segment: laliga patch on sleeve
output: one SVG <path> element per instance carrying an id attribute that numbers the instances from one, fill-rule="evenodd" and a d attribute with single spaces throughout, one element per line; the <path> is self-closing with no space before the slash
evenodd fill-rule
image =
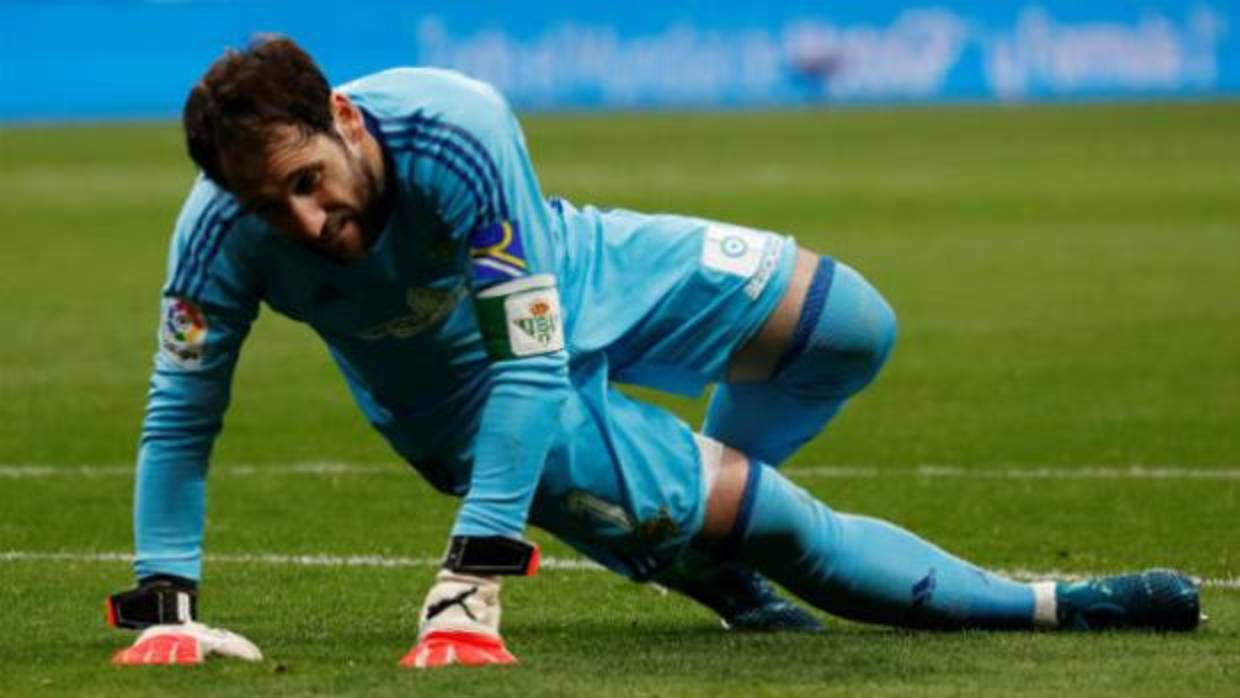
<path id="1" fill-rule="evenodd" d="M 706 229 L 702 255 L 702 264 L 708 268 L 741 277 L 750 277 L 760 268 L 764 251 L 773 236 L 758 231 L 720 223 L 713 223 Z"/>
<path id="2" fill-rule="evenodd" d="M 469 237 L 471 264 L 476 286 L 483 286 L 507 281 L 525 276 L 527 272 L 527 264 L 518 225 L 515 221 L 502 221 L 480 227 L 471 233 Z"/>
<path id="3" fill-rule="evenodd" d="M 208 332 L 208 325 L 205 314 L 197 304 L 185 298 L 171 297 L 164 299 L 159 339 L 161 353 L 179 367 L 190 369 L 196 369 L 202 366 Z"/>

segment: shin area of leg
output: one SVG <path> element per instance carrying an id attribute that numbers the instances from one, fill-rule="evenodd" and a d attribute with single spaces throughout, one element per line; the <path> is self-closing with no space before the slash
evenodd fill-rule
<path id="1" fill-rule="evenodd" d="M 1033 627 L 1035 598 L 1033 587 L 987 572 L 890 523 L 871 518 L 836 513 L 774 469 L 754 461 L 732 541 L 738 561 L 765 574 L 821 610 L 853 620 L 901 627 L 943 629 L 1027 629 Z"/>

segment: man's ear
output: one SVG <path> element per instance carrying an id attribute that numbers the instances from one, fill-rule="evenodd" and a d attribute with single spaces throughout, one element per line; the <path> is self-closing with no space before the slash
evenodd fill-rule
<path id="1" fill-rule="evenodd" d="M 339 92 L 331 92 L 331 108 L 336 129 L 347 142 L 355 144 L 361 142 L 366 133 L 365 123 L 360 110 L 347 96 Z"/>

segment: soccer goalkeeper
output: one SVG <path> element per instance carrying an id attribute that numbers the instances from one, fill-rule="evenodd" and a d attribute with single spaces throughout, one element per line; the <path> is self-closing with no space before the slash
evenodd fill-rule
<path id="1" fill-rule="evenodd" d="M 816 434 L 880 370 L 895 340 L 895 316 L 876 289 L 845 263 L 812 254 L 781 235 L 694 218 L 578 207 L 541 194 L 517 121 L 494 89 L 454 73 L 430 69 L 389 69 L 332 89 L 310 57 L 288 39 L 268 37 L 220 58 L 192 90 L 183 113 L 189 154 L 201 171 L 176 223 L 162 300 L 159 341 L 138 458 L 134 513 L 137 587 L 108 599 L 112 624 L 144 631 L 114 658 L 120 664 L 195 663 L 212 654 L 258 660 L 262 653 L 244 637 L 197 622 L 196 586 L 200 575 L 208 458 L 228 403 L 233 368 L 260 303 L 312 327 L 326 344 L 362 412 L 398 453 L 439 491 L 462 498 L 442 567 L 429 591 L 405 666 L 512 663 L 499 631 L 501 577 L 532 573 L 538 551 L 521 538 L 528 523 L 544 528 L 599 563 L 636 580 L 654 580 L 711 607 L 732 629 L 819 630 L 816 617 L 772 591 L 771 578 L 819 609 L 850 619 L 913 628 L 1195 628 L 1199 618 L 1197 587 L 1183 574 L 1155 571 L 1076 583 L 1020 583 L 983 571 L 888 523 L 833 511 L 780 474 L 777 466 Z M 700 434 L 672 415 L 614 390 L 617 381 L 693 395 L 716 383 Z"/>

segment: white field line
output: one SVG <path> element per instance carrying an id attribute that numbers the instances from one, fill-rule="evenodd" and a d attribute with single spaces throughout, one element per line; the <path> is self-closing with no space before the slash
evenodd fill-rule
<path id="1" fill-rule="evenodd" d="M 204 562 L 211 563 L 311 567 L 429 568 L 440 566 L 443 558 L 369 555 L 354 555 L 344 556 L 320 554 L 294 555 L 270 553 L 249 554 L 209 554 L 204 556 Z M 130 563 L 134 557 L 131 553 L 117 552 L 93 552 L 0 550 L 0 563 L 28 561 L 77 562 L 107 562 Z M 542 557 L 539 562 L 539 569 L 575 571 L 602 571 L 604 567 L 583 558 Z"/>
<path id="2" fill-rule="evenodd" d="M 363 465 L 325 462 L 319 463 L 303 463 L 260 465 L 224 465 L 214 466 L 211 471 L 213 476 L 244 477 L 269 474 L 276 475 L 356 475 L 379 474 L 409 474 L 411 469 L 398 463 L 387 465 Z M 87 478 L 108 477 L 132 477 L 135 472 L 135 465 L 6 465 L 0 465 L 0 479 L 39 479 L 65 477 Z"/>
<path id="3" fill-rule="evenodd" d="M 305 567 L 327 567 L 432 568 L 441 565 L 441 558 L 368 555 L 343 556 L 322 554 L 304 555 L 290 555 L 270 553 L 249 554 L 209 554 L 203 557 L 205 562 L 216 564 L 242 564 Z M 0 554 L 0 563 L 43 562 L 132 563 L 133 554 L 121 552 L 89 552 L 2 550 Z M 999 574 L 1023 581 L 1054 579 L 1069 580 L 1102 576 L 1098 573 L 1087 572 L 1039 571 L 1024 569 L 996 570 Z M 604 571 L 604 567 L 583 558 L 543 557 L 539 568 L 558 571 Z M 1196 578 L 1204 588 L 1240 590 L 1240 577 Z"/>
<path id="4" fill-rule="evenodd" d="M 794 477 L 837 479 L 926 478 L 985 480 L 1240 480 L 1240 468 L 1193 468 L 1173 466 L 1036 466 L 979 468 L 939 465 L 882 468 L 871 466 L 811 466 L 786 467 L 783 472 Z M 214 477 L 246 477 L 264 475 L 305 475 L 309 476 L 407 474 L 411 471 L 403 464 L 371 465 L 308 462 L 303 463 L 260 465 L 219 465 L 211 468 Z M 133 477 L 133 465 L 0 465 L 0 479 L 24 479 L 120 477 Z"/>
<path id="5" fill-rule="evenodd" d="M 894 468 L 818 466 L 789 467 L 783 471 L 795 477 L 818 478 L 861 479 L 891 477 L 948 478 L 983 480 L 1027 480 L 1031 479 L 1062 480 L 1098 479 L 1103 480 L 1240 480 L 1240 469 L 1230 468 L 1211 469 L 1168 466 L 1139 466 L 1115 467 L 1093 466 L 1061 466 L 1057 467 L 1035 466 L 990 468 L 963 468 L 958 466 L 925 465 L 912 468 Z"/>

